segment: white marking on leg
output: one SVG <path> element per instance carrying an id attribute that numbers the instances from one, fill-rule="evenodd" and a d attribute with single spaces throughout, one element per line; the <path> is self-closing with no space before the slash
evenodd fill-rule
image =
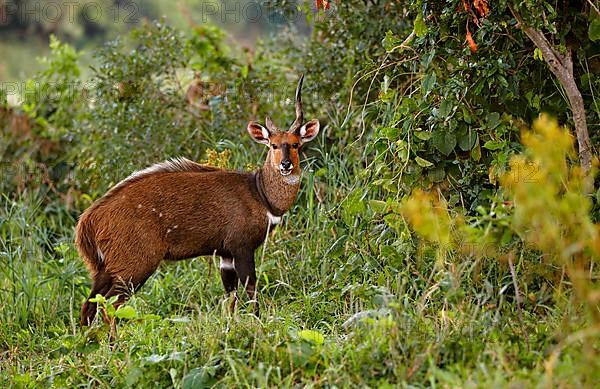
<path id="1" fill-rule="evenodd" d="M 233 270 L 235 269 L 234 260 L 229 258 L 221 258 L 220 261 L 220 269 L 225 270 Z"/>

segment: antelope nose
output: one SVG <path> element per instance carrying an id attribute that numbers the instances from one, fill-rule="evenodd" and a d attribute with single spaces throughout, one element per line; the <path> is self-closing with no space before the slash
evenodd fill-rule
<path id="1" fill-rule="evenodd" d="M 290 160 L 285 160 L 281 162 L 281 168 L 286 170 L 290 170 L 292 168 L 292 164 Z"/>

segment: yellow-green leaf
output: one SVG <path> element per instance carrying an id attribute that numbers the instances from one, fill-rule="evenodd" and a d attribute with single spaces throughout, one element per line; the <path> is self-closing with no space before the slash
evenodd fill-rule
<path id="1" fill-rule="evenodd" d="M 591 40 L 595 42 L 599 40 L 600 40 L 600 18 L 594 18 L 596 19 L 592 20 L 589 26 L 588 35 L 590 39 Z"/>
<path id="2" fill-rule="evenodd" d="M 387 203 L 385 201 L 379 200 L 369 200 L 369 205 L 371 209 L 375 212 L 379 212 L 380 213 L 385 211 L 387 207 Z"/>
<path id="3" fill-rule="evenodd" d="M 414 29 L 416 36 L 420 38 L 424 37 L 427 33 L 427 27 L 423 18 L 422 14 L 419 13 L 415 19 L 414 24 Z"/>
<path id="4" fill-rule="evenodd" d="M 415 159 L 415 161 L 419 166 L 424 167 L 424 168 L 433 166 L 433 163 L 430 162 L 418 156 Z"/>
<path id="5" fill-rule="evenodd" d="M 324 343 L 325 337 L 320 332 L 312 330 L 301 330 L 299 333 L 299 337 L 302 339 L 315 344 L 316 345 L 321 345 Z"/>
<path id="6" fill-rule="evenodd" d="M 137 313 L 134 308 L 128 305 L 123 305 L 118 308 L 115 313 L 115 317 L 123 319 L 133 319 L 137 317 Z"/>

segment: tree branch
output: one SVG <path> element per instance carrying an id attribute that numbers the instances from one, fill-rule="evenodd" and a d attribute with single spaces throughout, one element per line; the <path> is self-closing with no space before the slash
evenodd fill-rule
<path id="1" fill-rule="evenodd" d="M 591 144 L 588 131 L 584 104 L 582 96 L 575 81 L 573 74 L 573 65 L 570 48 L 568 48 L 564 54 L 559 52 L 547 39 L 541 31 L 526 24 L 520 14 L 509 4 L 509 9 L 517 21 L 519 26 L 542 53 L 544 59 L 553 74 L 557 77 L 567 96 L 571 107 L 579 151 L 580 162 L 582 169 L 587 176 L 590 171 L 592 163 L 592 153 Z"/>

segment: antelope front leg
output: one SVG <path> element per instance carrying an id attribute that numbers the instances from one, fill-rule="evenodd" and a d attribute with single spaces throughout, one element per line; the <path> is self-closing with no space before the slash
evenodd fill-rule
<path id="1" fill-rule="evenodd" d="M 257 299 L 256 284 L 256 275 L 254 257 L 254 252 L 249 253 L 242 253 L 239 255 L 235 256 L 234 267 L 240 281 L 245 287 L 250 302 L 254 304 L 255 308 L 255 315 L 259 316 L 259 307 Z"/>
<path id="2" fill-rule="evenodd" d="M 237 297 L 235 292 L 237 288 L 238 280 L 238 276 L 235 269 L 234 264 L 233 258 L 222 257 L 220 263 L 220 269 L 221 277 L 224 288 L 227 295 L 231 295 L 233 291 L 232 299 L 230 307 L 231 312 L 233 312 L 236 305 Z"/>

